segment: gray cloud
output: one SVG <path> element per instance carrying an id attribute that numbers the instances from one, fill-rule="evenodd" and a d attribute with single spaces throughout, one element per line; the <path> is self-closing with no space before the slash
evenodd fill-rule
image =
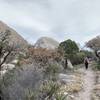
<path id="1" fill-rule="evenodd" d="M 74 40 L 83 44 L 84 42 L 88 40 L 94 36 L 98 35 L 100 31 L 100 22 L 99 17 L 100 19 L 100 8 L 99 3 L 100 5 L 100 0 L 15 0 L 0 0 L 0 19 L 7 23 L 9 25 L 13 27 L 22 35 L 27 39 L 34 42 L 38 37 L 43 36 L 49 36 L 59 40 L 62 41 L 63 39 L 70 38 Z M 81 36 L 84 39 L 80 39 Z"/>

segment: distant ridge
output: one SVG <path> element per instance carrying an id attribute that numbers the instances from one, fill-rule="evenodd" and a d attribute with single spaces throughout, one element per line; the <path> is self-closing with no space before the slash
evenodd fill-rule
<path id="1" fill-rule="evenodd" d="M 36 48 L 42 48 L 51 49 L 55 49 L 59 46 L 59 42 L 49 37 L 42 37 L 38 39 L 34 46 Z"/>

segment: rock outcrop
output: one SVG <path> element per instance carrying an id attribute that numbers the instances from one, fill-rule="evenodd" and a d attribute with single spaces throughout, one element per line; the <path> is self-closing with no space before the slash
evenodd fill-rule
<path id="1" fill-rule="evenodd" d="M 58 42 L 55 40 L 51 38 L 47 37 L 42 37 L 35 43 L 34 47 L 36 48 L 40 48 L 53 49 L 57 48 L 59 46 L 59 42 Z"/>

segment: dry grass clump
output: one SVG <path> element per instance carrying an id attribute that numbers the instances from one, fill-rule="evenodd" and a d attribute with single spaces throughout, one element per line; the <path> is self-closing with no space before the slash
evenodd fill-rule
<path id="1" fill-rule="evenodd" d="M 97 84 L 94 88 L 92 95 L 92 100 L 100 100 L 100 84 Z"/>
<path id="2" fill-rule="evenodd" d="M 100 100 L 100 90 L 94 90 L 92 94 L 92 100 Z"/>
<path id="3" fill-rule="evenodd" d="M 82 84 L 77 83 L 73 83 L 71 84 L 62 86 L 61 88 L 62 92 L 70 92 L 74 93 L 75 92 L 79 92 L 82 88 Z"/>
<path id="4" fill-rule="evenodd" d="M 69 92 L 74 93 L 78 92 L 82 89 L 83 85 L 83 81 L 80 74 L 75 74 L 75 77 L 72 79 L 76 81 L 74 82 L 72 82 L 68 84 L 66 84 L 61 87 L 61 91 L 64 92 Z"/>
<path id="5" fill-rule="evenodd" d="M 41 48 L 30 48 L 29 50 L 29 54 L 34 57 L 42 57 L 40 58 L 45 57 L 49 58 L 48 59 L 52 58 L 55 59 L 61 57 L 61 54 L 56 51 L 58 50 L 49 50 Z"/>
<path id="6" fill-rule="evenodd" d="M 100 100 L 100 71 L 97 71 L 96 73 L 97 75 L 96 80 L 96 84 L 93 91 L 92 96 L 92 100 Z"/>

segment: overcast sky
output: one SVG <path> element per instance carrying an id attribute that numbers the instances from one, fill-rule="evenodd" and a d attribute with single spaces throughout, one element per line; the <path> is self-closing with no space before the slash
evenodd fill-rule
<path id="1" fill-rule="evenodd" d="M 74 40 L 82 45 L 87 41 L 92 38 L 98 35 L 100 35 L 100 0 L 0 0 L 0 19 L 11 27 L 13 28 L 26 39 L 30 42 L 34 43 L 39 37 L 44 36 L 52 37 L 57 40 L 60 41 L 62 41 L 70 38 L 70 39 Z"/>

